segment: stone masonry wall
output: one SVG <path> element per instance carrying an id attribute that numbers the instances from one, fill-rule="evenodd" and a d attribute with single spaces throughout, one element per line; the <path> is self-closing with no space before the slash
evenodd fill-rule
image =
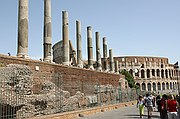
<path id="1" fill-rule="evenodd" d="M 86 94 L 93 94 L 94 89 L 94 85 L 105 85 L 110 84 L 115 87 L 118 87 L 119 83 L 119 80 L 124 78 L 124 76 L 116 74 L 107 73 L 95 71 L 73 67 L 69 67 L 57 64 L 49 63 L 47 63 L 35 60 L 27 59 L 23 59 L 10 56 L 2 55 L 0 55 L 0 66 L 5 66 L 9 64 L 21 64 L 26 65 L 30 67 L 33 73 L 33 81 L 34 79 L 33 92 L 38 94 L 41 89 L 39 89 L 41 84 L 46 80 L 49 80 L 53 82 L 59 87 L 64 90 L 69 91 L 71 95 L 73 95 L 78 91 L 80 91 Z"/>

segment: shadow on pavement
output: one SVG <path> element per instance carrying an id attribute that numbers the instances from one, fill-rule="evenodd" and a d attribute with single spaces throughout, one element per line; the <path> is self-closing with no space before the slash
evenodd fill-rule
<path id="1" fill-rule="evenodd" d="M 123 115 L 129 118 L 135 118 L 133 119 L 140 118 L 140 116 L 136 114 L 137 115 L 131 114 L 127 114 L 129 115 Z M 160 117 L 161 116 L 153 115 L 152 114 L 152 118 L 154 118 L 157 119 L 155 118 L 159 119 Z M 142 116 L 146 118 L 148 116 L 146 115 Z"/>

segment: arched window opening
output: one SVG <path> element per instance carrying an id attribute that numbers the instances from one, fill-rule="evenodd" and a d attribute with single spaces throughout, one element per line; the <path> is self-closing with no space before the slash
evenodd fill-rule
<path id="1" fill-rule="evenodd" d="M 158 90 L 161 90 L 161 85 L 158 81 L 157 87 L 158 85 Z"/>
<path id="2" fill-rule="evenodd" d="M 142 83 L 142 90 L 145 91 L 146 89 L 146 87 L 145 83 Z"/>
<path id="3" fill-rule="evenodd" d="M 141 70 L 141 78 L 145 78 L 145 74 L 144 70 Z"/>
<path id="4" fill-rule="evenodd" d="M 147 78 L 150 78 L 150 71 L 151 70 L 147 69 Z"/>
<path id="5" fill-rule="evenodd" d="M 151 84 L 149 82 L 147 86 L 148 86 L 148 91 L 151 91 Z"/>
<path id="6" fill-rule="evenodd" d="M 161 73 L 161 77 L 164 78 L 164 70 L 162 68 Z"/>
<path id="7" fill-rule="evenodd" d="M 138 88 L 141 89 L 140 84 L 138 83 L 136 83 L 136 86 L 140 87 Z"/>
<path id="8" fill-rule="evenodd" d="M 153 91 L 156 91 L 156 83 L 153 83 Z"/>
<path id="9" fill-rule="evenodd" d="M 130 68 L 129 72 L 133 77 L 133 70 L 131 69 Z"/>
<path id="10" fill-rule="evenodd" d="M 170 82 L 170 88 L 172 91 L 172 82 Z"/>
<path id="11" fill-rule="evenodd" d="M 165 90 L 165 83 L 162 83 L 162 90 Z"/>
<path id="12" fill-rule="evenodd" d="M 166 89 L 169 90 L 169 83 L 167 81 L 166 85 Z"/>
<path id="13" fill-rule="evenodd" d="M 161 70 L 157 69 L 157 77 L 160 77 L 160 71 Z"/>
<path id="14" fill-rule="evenodd" d="M 168 70 L 166 68 L 165 73 L 167 79 L 168 77 Z"/>
<path id="15" fill-rule="evenodd" d="M 155 71 L 156 70 L 152 69 L 152 76 L 155 76 Z"/>

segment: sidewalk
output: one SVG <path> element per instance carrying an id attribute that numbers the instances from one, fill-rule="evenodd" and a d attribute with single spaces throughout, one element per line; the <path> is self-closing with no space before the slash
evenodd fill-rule
<path id="1" fill-rule="evenodd" d="M 138 107 L 137 109 L 136 106 L 128 106 L 130 107 L 126 107 L 110 111 L 98 113 L 93 115 L 83 117 L 75 118 L 78 119 L 139 119 L 137 118 L 141 119 L 139 117 L 138 111 Z M 160 119 L 159 112 L 153 112 L 153 114 L 152 119 Z M 147 119 L 147 111 L 145 107 L 145 112 L 144 119 Z"/>

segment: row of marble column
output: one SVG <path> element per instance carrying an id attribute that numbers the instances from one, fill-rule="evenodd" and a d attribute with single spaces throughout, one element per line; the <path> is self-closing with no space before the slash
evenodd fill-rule
<path id="1" fill-rule="evenodd" d="M 18 17 L 18 46 L 17 57 L 21 57 L 24 58 L 28 57 L 28 0 L 19 0 Z M 51 12 L 51 0 L 44 0 L 44 24 L 43 45 L 43 61 L 47 62 L 51 62 L 52 58 L 51 59 L 52 39 L 52 33 Z M 62 29 L 63 49 L 63 64 L 68 66 L 70 65 L 69 56 L 69 31 L 68 12 L 63 10 L 62 15 Z M 81 25 L 80 21 L 76 21 L 76 30 L 77 50 L 77 66 L 79 67 L 83 67 L 82 54 L 82 46 L 81 41 L 82 43 L 81 34 Z M 88 61 L 88 68 L 90 69 L 94 69 L 93 64 L 93 54 L 92 33 L 92 27 L 88 25 L 87 30 L 87 41 Z M 100 50 L 100 36 L 99 32 L 95 32 L 96 38 L 96 69 L 100 71 L 102 71 L 101 55 Z M 107 60 L 108 62 L 107 53 L 107 42 L 105 36 L 103 39 L 103 57 L 104 65 L 103 67 L 106 72 L 108 69 L 108 65 Z M 115 62 L 115 67 L 114 64 L 114 60 L 112 52 L 112 49 L 109 49 L 109 53 L 110 67 L 109 71 L 113 73 L 115 68 L 115 72 L 118 72 L 118 61 Z"/>
<path id="2" fill-rule="evenodd" d="M 18 5 L 19 3 L 18 12 L 18 44 L 17 53 L 17 57 L 25 58 L 29 57 L 28 54 L 28 0 L 19 0 Z M 52 31 L 51 14 L 51 0 L 44 0 L 44 29 L 43 42 L 44 48 L 43 52 L 44 56 L 43 60 L 49 62 L 51 61 L 51 57 L 52 41 Z"/>

